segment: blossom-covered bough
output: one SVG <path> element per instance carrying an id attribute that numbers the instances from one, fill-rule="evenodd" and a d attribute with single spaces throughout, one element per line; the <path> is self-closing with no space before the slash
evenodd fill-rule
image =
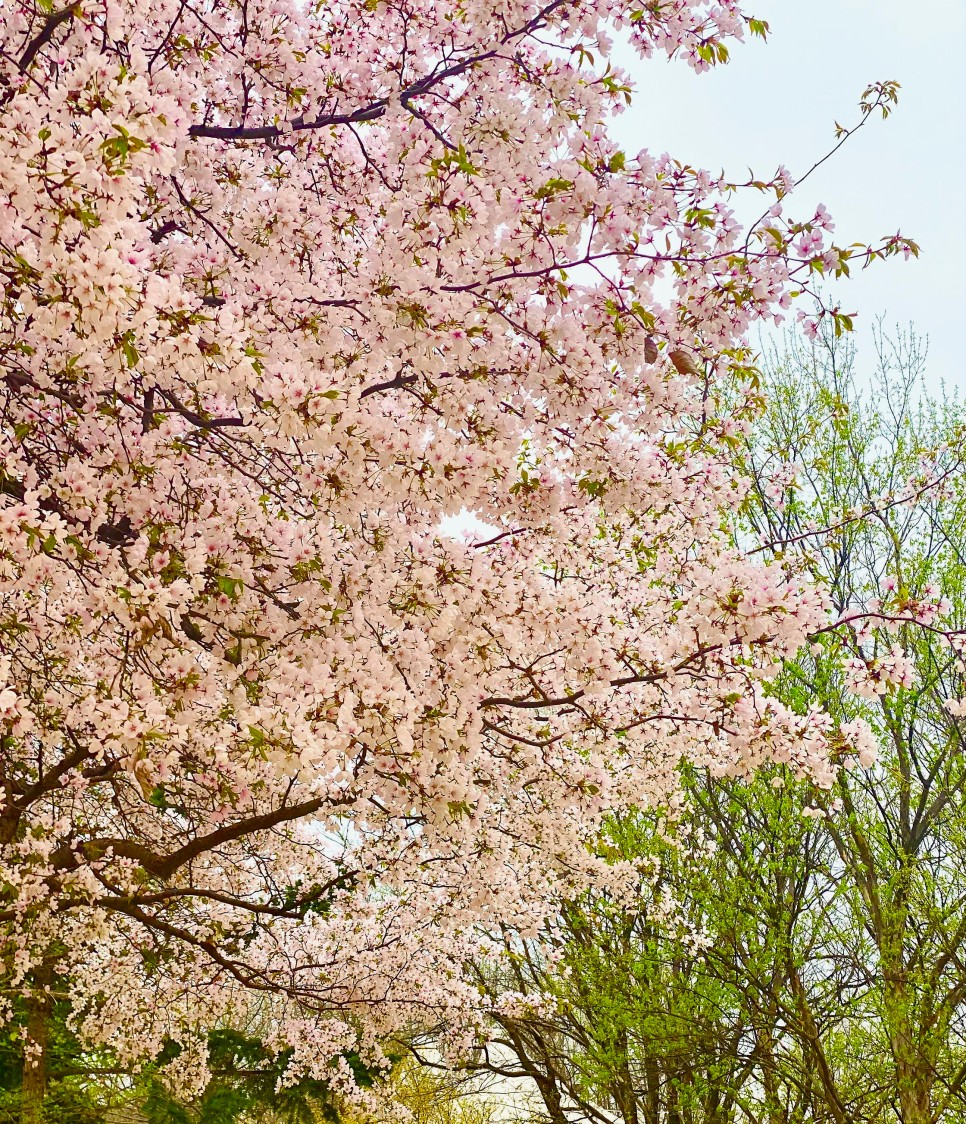
<path id="1" fill-rule="evenodd" d="M 820 597 L 784 567 L 732 551 L 721 528 L 742 487 L 727 465 L 728 446 L 753 415 L 757 394 L 743 335 L 756 318 L 774 316 L 817 271 L 842 270 L 849 254 L 827 244 L 824 212 L 797 226 L 781 216 L 785 177 L 764 185 L 775 205 L 750 233 L 727 208 L 728 184 L 664 157 L 619 152 L 605 126 L 628 92 L 608 60 L 609 34 L 707 67 L 751 24 L 733 3 L 486 0 L 80 0 L 58 10 L 41 0 L 0 0 L 0 394 L 3 443 L 0 467 L 0 940 L 4 1001 L 29 1003 L 31 1047 L 39 1060 L 51 990 L 70 999 L 81 1035 L 138 1059 L 177 1039 L 188 1074 L 193 1037 L 259 996 L 278 1046 L 295 1046 L 294 1067 L 319 1068 L 429 1009 L 465 1025 L 479 997 L 458 975 L 481 924 L 538 922 L 552 889 L 595 873 L 581 841 L 608 807 L 666 799 L 681 755 L 728 773 L 780 758 L 828 780 L 836 754 L 855 752 L 818 714 L 794 717 L 768 697 L 761 681 L 825 619 Z M 444 533 L 446 520 L 465 509 L 490 529 L 476 538 Z M 898 237 L 864 255 L 908 249 Z M 866 112 L 894 94 L 879 87 Z"/>

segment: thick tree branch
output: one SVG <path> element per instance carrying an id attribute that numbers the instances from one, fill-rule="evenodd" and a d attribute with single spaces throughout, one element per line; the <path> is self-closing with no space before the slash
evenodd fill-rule
<path id="1" fill-rule="evenodd" d="M 298 118 L 288 121 L 284 125 L 228 126 L 197 124 L 189 127 L 189 136 L 200 139 L 215 139 L 229 141 L 275 141 L 289 134 L 316 130 L 344 124 L 348 125 L 376 120 L 384 116 L 391 104 L 398 103 L 430 127 L 432 132 L 449 148 L 455 147 L 430 124 L 424 114 L 412 105 L 412 99 L 431 91 L 433 87 L 449 78 L 461 75 L 480 63 L 498 57 L 502 47 L 543 27 L 551 14 L 572 0 L 553 0 L 522 26 L 507 33 L 495 48 L 473 55 L 442 69 L 429 74 L 390 97 L 383 97 L 349 113 L 323 114 L 309 121 Z"/>
<path id="2" fill-rule="evenodd" d="M 289 822 L 309 816 L 324 808 L 332 808 L 352 802 L 348 797 L 337 800 L 327 797 L 319 797 L 291 805 L 284 805 L 268 813 L 240 820 L 194 839 L 169 855 L 160 855 L 135 840 L 122 838 L 105 838 L 89 840 L 74 848 L 62 847 L 51 855 L 51 868 L 56 871 L 77 869 L 85 859 L 90 862 L 101 860 L 110 852 L 117 857 L 134 859 L 145 871 L 164 882 L 193 859 L 218 847 Z"/>
<path id="3" fill-rule="evenodd" d="M 75 17 L 80 10 L 80 3 L 76 2 L 60 10 L 48 15 L 41 30 L 37 36 L 30 41 L 18 62 L 18 67 L 21 73 L 25 73 L 30 67 L 39 51 L 50 41 L 58 27 Z"/>

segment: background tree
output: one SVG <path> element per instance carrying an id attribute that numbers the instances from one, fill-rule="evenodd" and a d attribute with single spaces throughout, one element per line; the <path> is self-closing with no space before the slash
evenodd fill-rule
<path id="1" fill-rule="evenodd" d="M 519 1115 L 491 1085 L 467 1079 L 465 1074 L 444 1071 L 420 1065 L 409 1055 L 398 1060 L 389 1077 L 393 1100 L 402 1106 L 414 1124 L 496 1124 Z"/>
<path id="2" fill-rule="evenodd" d="M 777 500 L 757 529 L 783 550 L 791 538 L 808 544 L 809 562 L 822 573 L 844 624 L 826 639 L 821 657 L 792 664 L 783 687 L 787 698 L 818 699 L 840 721 L 861 716 L 873 724 L 881 748 L 879 762 L 869 771 L 841 772 L 834 793 L 842 812 L 824 821 L 848 889 L 845 916 L 853 933 L 852 958 L 859 952 L 876 967 L 868 998 L 892 1069 L 882 1097 L 907 1124 L 938 1120 L 946 1112 L 963 1112 L 962 1024 L 966 983 L 962 970 L 964 883 L 960 859 L 964 825 L 961 643 L 948 644 L 944 632 L 966 628 L 966 573 L 962 531 L 966 502 L 962 468 L 963 416 L 957 400 L 930 401 L 922 395 L 924 352 L 914 336 L 879 337 L 879 375 L 867 396 L 856 394 L 850 349 L 827 337 L 809 359 L 821 374 L 808 387 L 789 379 L 776 402 L 769 439 L 774 450 L 791 436 L 788 423 L 797 416 L 798 443 L 785 446 L 789 465 L 804 453 L 800 479 L 775 490 L 773 466 L 759 461 L 759 479 Z M 815 541 L 806 523 L 827 518 L 842 524 L 832 536 Z M 824 437 L 810 451 L 811 430 L 802 423 L 808 415 L 825 418 Z M 842 523 L 847 508 L 876 512 L 872 518 Z M 835 675 L 828 657 L 846 657 L 846 676 Z M 922 490 L 926 475 L 944 483 Z M 939 612 L 933 607 L 937 590 L 945 599 Z M 914 493 L 915 503 L 895 502 Z"/>

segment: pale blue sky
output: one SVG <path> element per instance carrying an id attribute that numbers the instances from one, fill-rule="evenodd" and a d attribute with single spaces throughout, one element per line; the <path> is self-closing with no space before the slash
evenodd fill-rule
<path id="1" fill-rule="evenodd" d="M 749 164 L 757 175 L 769 175 L 780 162 L 799 176 L 834 143 L 834 122 L 855 123 L 860 92 L 874 80 L 896 79 L 902 86 L 899 105 L 888 120 L 873 119 L 787 203 L 788 214 L 808 214 L 817 202 L 824 202 L 836 221 L 836 241 L 870 241 L 899 230 L 921 243 L 920 260 L 877 262 L 835 293 L 846 311 L 858 311 L 860 358 L 871 359 L 867 328 L 880 312 L 892 323 L 912 323 L 930 339 L 928 383 L 966 388 L 963 336 L 966 325 L 966 271 L 961 260 L 966 246 L 966 157 L 964 153 L 966 101 L 960 76 L 966 69 L 966 0 L 748 0 L 747 10 L 771 24 L 769 40 L 734 45 L 731 64 L 698 76 L 683 64 L 656 59 L 633 65 L 634 103 L 617 124 L 618 137 L 631 154 L 644 147 L 742 179 Z"/>

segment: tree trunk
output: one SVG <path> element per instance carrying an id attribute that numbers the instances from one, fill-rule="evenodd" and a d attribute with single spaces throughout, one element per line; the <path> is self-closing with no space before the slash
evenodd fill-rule
<path id="1" fill-rule="evenodd" d="M 945 1038 L 943 1021 L 934 1005 L 927 1000 L 928 993 L 918 987 L 916 977 L 912 977 L 903 956 L 908 912 L 903 901 L 897 920 L 887 931 L 881 943 L 882 967 L 886 1020 L 895 1069 L 901 1124 L 934 1124 L 935 1116 L 932 1106 L 940 1044 Z"/>
<path id="2" fill-rule="evenodd" d="M 563 1107 L 563 1102 L 560 1090 L 553 1079 L 542 1074 L 534 1078 L 548 1114 L 551 1124 L 570 1124 Z"/>
<path id="3" fill-rule="evenodd" d="M 32 994 L 28 1002 L 28 1013 L 26 1029 L 26 1044 L 21 1090 L 23 1124 L 42 1124 L 44 1102 L 47 1089 L 48 1071 L 48 1051 L 52 1002 L 49 991 L 53 975 L 51 963 L 45 961 L 35 973 Z"/>
<path id="4" fill-rule="evenodd" d="M 892 1046 L 896 1069 L 897 1088 L 902 1124 L 933 1124 L 934 1118 L 931 1093 L 934 1082 L 932 1060 L 922 1045 L 904 1028 L 893 1032 Z"/>
<path id="5" fill-rule="evenodd" d="M 626 1029 L 622 1029 L 618 1032 L 616 1045 L 620 1052 L 615 1075 L 616 1079 L 613 1083 L 613 1097 L 619 1108 L 624 1124 L 639 1124 L 639 1119 L 637 1097 L 629 1064 L 628 1045 Z"/>
<path id="6" fill-rule="evenodd" d="M 680 1107 L 678 1088 L 672 1079 L 668 1082 L 667 1105 L 667 1124 L 683 1124 L 683 1120 Z"/>
<path id="7" fill-rule="evenodd" d="M 660 1077 L 657 1062 L 649 1049 L 644 1065 L 645 1095 L 643 1105 L 646 1124 L 660 1124 Z"/>
<path id="8" fill-rule="evenodd" d="M 788 1106 L 783 1104 L 776 1084 L 773 1046 L 770 1029 L 758 1028 L 756 1032 L 756 1052 L 760 1078 L 764 1094 L 766 1118 L 769 1124 L 787 1124 Z M 777 1025 L 777 1017 L 773 1012 L 769 1012 L 768 1027 Z"/>
<path id="9" fill-rule="evenodd" d="M 798 1035 L 804 1052 L 811 1055 L 820 1083 L 820 1090 L 816 1090 L 837 1124 L 847 1124 L 846 1110 L 838 1089 L 836 1079 L 826 1055 L 821 1033 L 812 1013 L 807 992 L 796 964 L 790 959 L 786 966 L 786 974 L 793 995 L 798 1018 Z"/>

